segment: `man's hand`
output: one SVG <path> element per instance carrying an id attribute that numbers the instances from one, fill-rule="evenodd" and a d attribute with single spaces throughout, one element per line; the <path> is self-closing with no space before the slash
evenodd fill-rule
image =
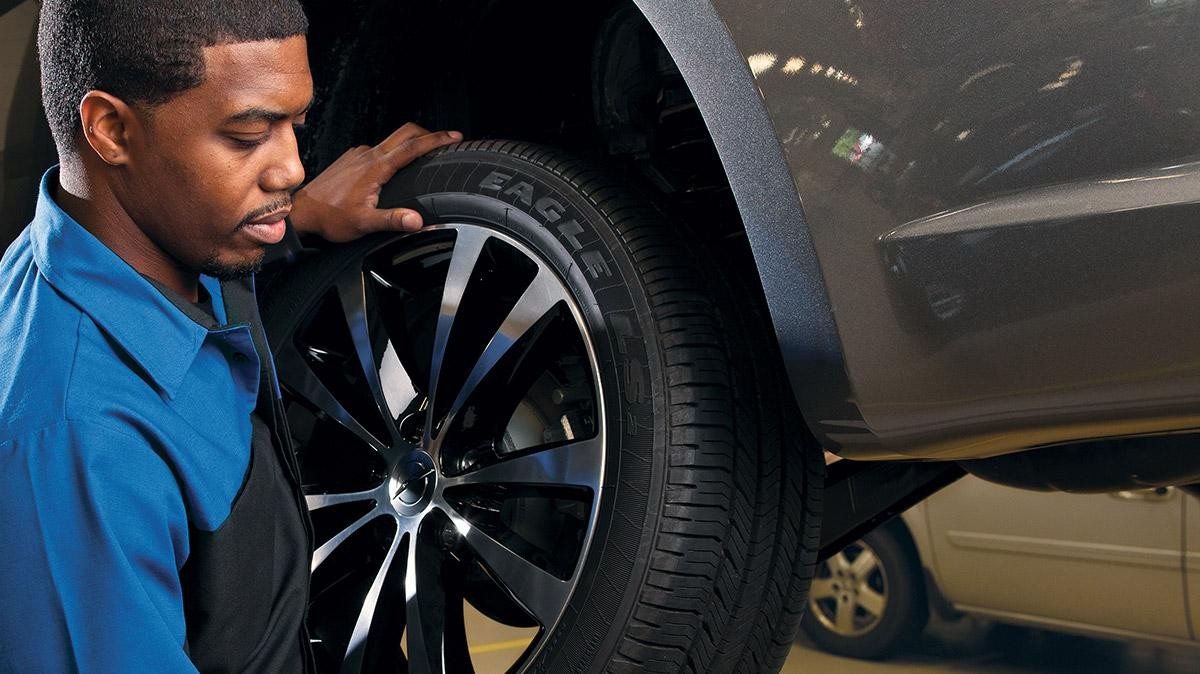
<path id="1" fill-rule="evenodd" d="M 459 132 L 431 132 L 413 123 L 407 123 L 377 146 L 361 146 L 350 149 L 293 196 L 292 224 L 299 234 L 316 234 L 331 242 L 351 241 L 367 234 L 380 231 L 415 231 L 423 225 L 420 214 L 410 209 L 378 209 L 380 191 L 397 171 L 432 150 L 462 140 Z"/>

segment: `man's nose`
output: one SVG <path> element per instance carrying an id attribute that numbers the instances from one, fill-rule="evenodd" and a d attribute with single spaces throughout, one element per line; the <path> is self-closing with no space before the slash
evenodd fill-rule
<path id="1" fill-rule="evenodd" d="M 262 191 L 270 193 L 289 192 L 299 187 L 303 182 L 305 175 L 305 171 L 299 155 L 296 137 L 293 129 L 289 126 L 286 131 L 277 135 L 279 139 L 271 158 L 271 162 L 261 176 L 260 180 Z"/>

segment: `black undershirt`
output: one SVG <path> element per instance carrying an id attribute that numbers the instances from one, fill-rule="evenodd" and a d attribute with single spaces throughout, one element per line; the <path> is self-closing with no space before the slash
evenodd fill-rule
<path id="1" fill-rule="evenodd" d="M 264 359 L 258 406 L 251 415 L 251 455 L 243 485 L 231 507 L 230 515 L 216 531 L 209 532 L 190 527 L 190 554 L 181 572 L 189 656 L 200 672 L 305 672 L 309 646 L 303 623 L 307 604 L 310 556 L 307 523 L 297 497 L 297 485 L 280 451 L 276 436 L 286 432 L 276 420 L 271 383 L 273 372 L 259 325 L 251 325 L 257 348 Z M 209 294 L 200 286 L 200 302 L 193 304 L 159 283 L 148 279 L 158 290 L 190 318 L 210 330 L 219 327 Z M 257 307 L 241 307 L 238 313 L 257 324 Z M 230 297 L 226 297 L 226 311 L 231 314 Z"/>

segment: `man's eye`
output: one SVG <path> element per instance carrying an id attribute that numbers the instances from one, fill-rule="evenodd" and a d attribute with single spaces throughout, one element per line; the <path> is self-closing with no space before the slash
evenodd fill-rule
<path id="1" fill-rule="evenodd" d="M 230 136 L 229 139 L 236 147 L 243 149 L 252 149 L 258 147 L 267 141 L 267 135 L 250 138 L 234 136 Z"/>

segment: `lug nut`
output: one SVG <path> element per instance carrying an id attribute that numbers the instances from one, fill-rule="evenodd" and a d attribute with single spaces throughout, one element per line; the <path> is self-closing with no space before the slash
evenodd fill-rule
<path id="1" fill-rule="evenodd" d="M 440 529 L 438 533 L 438 539 L 439 543 L 444 550 L 451 550 L 456 547 L 459 539 L 458 532 L 452 523 L 447 522 Z"/>

